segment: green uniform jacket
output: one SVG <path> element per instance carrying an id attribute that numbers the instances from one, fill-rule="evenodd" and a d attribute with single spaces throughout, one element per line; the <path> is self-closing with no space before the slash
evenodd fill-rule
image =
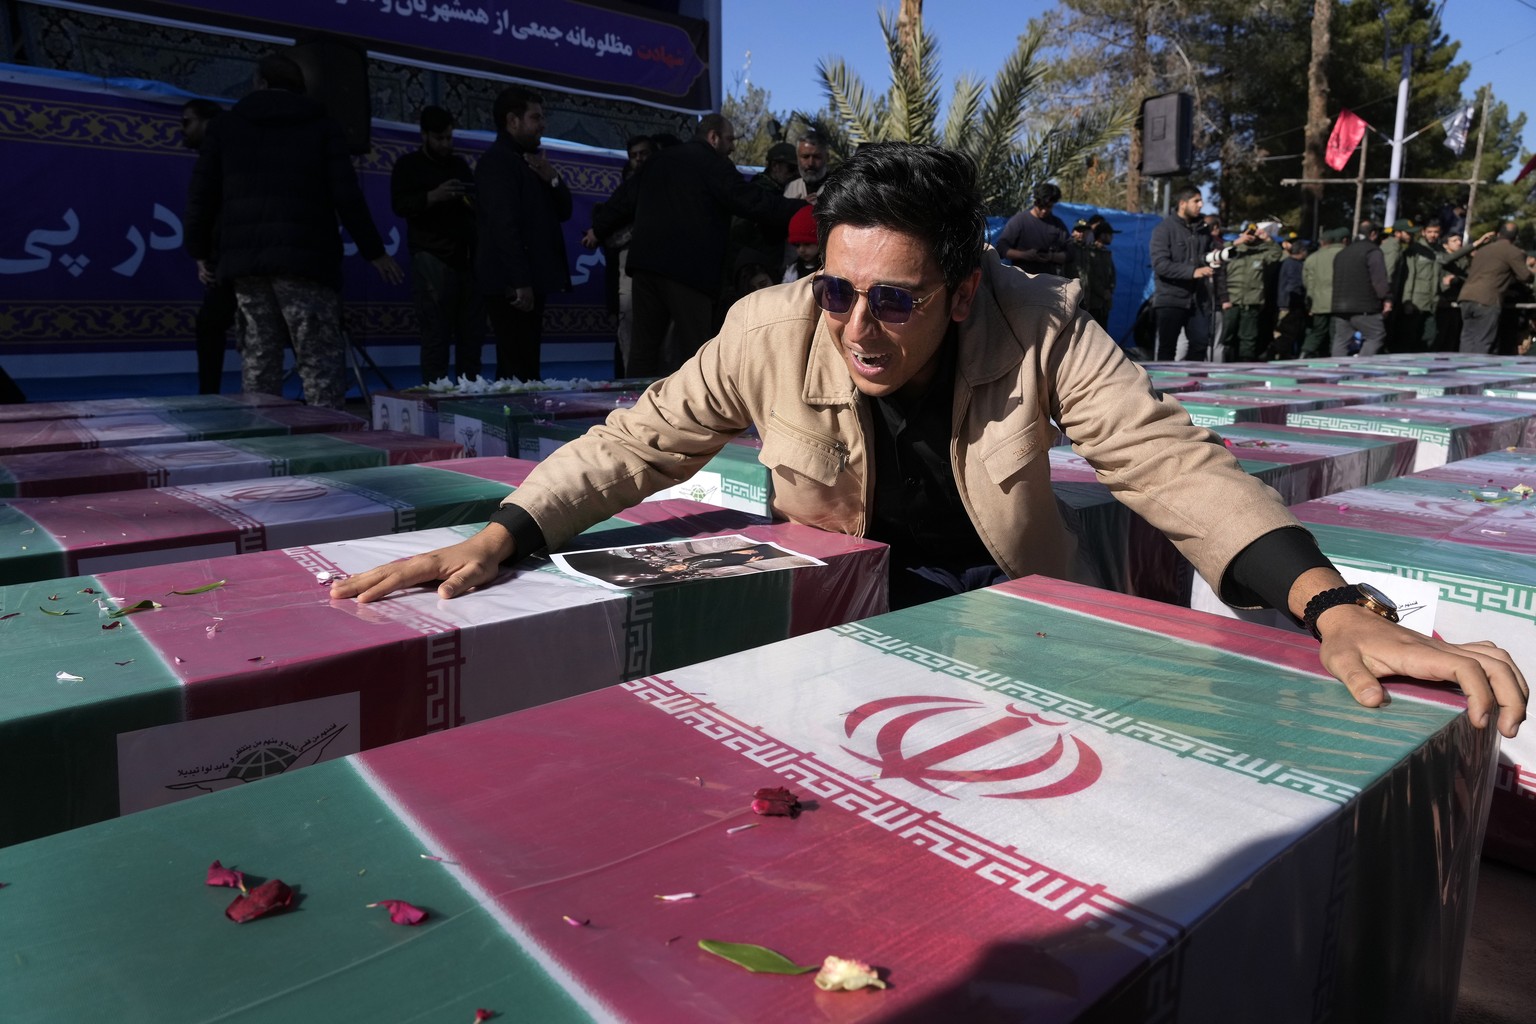
<path id="1" fill-rule="evenodd" d="M 1227 300 L 1236 305 L 1256 306 L 1265 304 L 1266 267 L 1287 258 L 1285 252 L 1277 243 L 1257 241 L 1235 247 L 1234 258 L 1225 265 L 1226 277 Z"/>
<path id="2" fill-rule="evenodd" d="M 1303 262 L 1303 282 L 1308 298 L 1309 311 L 1312 315 L 1331 314 L 1331 299 L 1333 288 L 1333 277 L 1334 261 L 1342 249 L 1342 245 L 1328 244 L 1313 253 Z"/>
<path id="3" fill-rule="evenodd" d="M 1441 266 L 1440 253 L 1428 246 L 1416 242 L 1407 248 L 1403 261 L 1401 299 L 1405 307 L 1405 311 L 1430 312 L 1436 308 L 1440 289 L 1440 279 L 1444 271 Z M 1414 309 L 1407 310 L 1409 303 Z"/>
<path id="4" fill-rule="evenodd" d="M 1392 296 L 1395 300 L 1399 292 L 1398 287 L 1400 280 L 1399 275 L 1404 255 L 1404 248 L 1393 234 L 1381 241 L 1379 245 L 1384 261 L 1387 278 Z"/>

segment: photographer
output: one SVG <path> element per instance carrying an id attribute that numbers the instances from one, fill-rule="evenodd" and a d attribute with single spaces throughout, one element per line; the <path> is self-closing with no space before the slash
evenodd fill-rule
<path id="1" fill-rule="evenodd" d="M 1050 274 L 1071 279 L 1077 276 L 1070 235 L 1064 222 L 1052 214 L 1052 209 L 1061 199 L 1060 189 L 1052 183 L 1042 183 L 1033 190 L 1030 208 L 1020 211 L 1007 222 L 998 238 L 997 250 L 1016 267 L 1030 274 Z"/>
<path id="2" fill-rule="evenodd" d="M 1221 260 L 1226 292 L 1222 305 L 1224 346 L 1236 343 L 1236 358 L 1243 362 L 1257 361 L 1268 345 L 1260 346 L 1266 301 L 1273 296 L 1268 286 L 1268 268 L 1286 259 L 1286 253 L 1273 237 L 1278 233 L 1278 224 L 1271 224 L 1246 231 L 1236 239 L 1232 246 L 1213 251 L 1211 255 Z"/>

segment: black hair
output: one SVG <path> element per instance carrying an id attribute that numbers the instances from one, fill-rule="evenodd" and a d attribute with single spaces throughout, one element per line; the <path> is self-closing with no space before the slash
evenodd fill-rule
<path id="1" fill-rule="evenodd" d="M 434 105 L 430 105 L 422 108 L 419 117 L 419 124 L 422 132 L 435 134 L 452 128 L 454 123 L 453 115 L 444 108 Z"/>
<path id="2" fill-rule="evenodd" d="M 1514 220 L 1508 220 L 1501 223 L 1497 231 L 1497 236 L 1507 240 L 1512 240 L 1516 238 L 1518 234 L 1518 226 Z"/>
<path id="3" fill-rule="evenodd" d="M 885 228 L 910 234 L 927 244 L 950 289 L 957 287 L 980 263 L 985 227 L 985 219 L 974 162 L 962 153 L 930 145 L 890 142 L 862 144 L 852 157 L 828 175 L 814 208 L 819 243 L 825 248 L 829 232 L 838 225 Z"/>
<path id="4" fill-rule="evenodd" d="M 505 133 L 508 114 L 522 119 L 531 104 L 543 104 L 542 95 L 523 86 L 513 85 L 501 91 L 497 96 L 493 105 L 493 119 L 497 133 Z"/>
<path id="5" fill-rule="evenodd" d="M 1035 186 L 1032 193 L 1032 203 L 1035 207 L 1042 208 L 1056 204 L 1061 200 L 1062 193 L 1058 186 L 1052 183 L 1042 183 Z"/>
<path id="6" fill-rule="evenodd" d="M 681 144 L 681 140 L 676 134 L 669 132 L 659 132 L 649 136 L 658 151 L 676 146 Z"/>
<path id="7" fill-rule="evenodd" d="M 304 94 L 306 90 L 305 76 L 301 66 L 290 56 L 275 52 L 260 59 L 257 69 L 257 77 L 265 82 L 267 88 Z"/>
<path id="8" fill-rule="evenodd" d="M 626 139 L 625 146 L 626 152 L 633 150 L 637 145 L 646 144 L 655 147 L 655 143 L 651 136 L 641 134 L 631 136 Z"/>
<path id="9" fill-rule="evenodd" d="M 1188 185 L 1174 193 L 1172 203 L 1176 206 L 1192 198 L 1201 197 L 1201 192 L 1196 186 Z"/>
<path id="10" fill-rule="evenodd" d="M 711 132 L 723 134 L 726 126 L 730 121 L 721 113 L 711 113 L 701 117 L 694 134 L 695 139 L 702 140 Z"/>
<path id="11" fill-rule="evenodd" d="M 183 104 L 182 110 L 190 113 L 200 120 L 210 121 L 216 118 L 224 112 L 224 108 L 219 103 L 203 98 L 193 98 Z"/>

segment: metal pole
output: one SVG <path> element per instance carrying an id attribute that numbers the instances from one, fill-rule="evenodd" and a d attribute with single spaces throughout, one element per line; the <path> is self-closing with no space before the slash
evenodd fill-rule
<path id="1" fill-rule="evenodd" d="M 1354 210 L 1354 223 L 1351 233 L 1351 239 L 1358 231 L 1359 224 L 1362 219 L 1362 209 L 1366 170 L 1367 141 L 1369 136 L 1368 133 L 1361 137 L 1359 152 L 1359 163 Z"/>
<path id="2" fill-rule="evenodd" d="M 1481 176 L 1481 165 L 1484 149 L 1485 132 L 1488 119 L 1488 109 L 1491 86 L 1485 85 L 1482 90 L 1482 109 L 1474 161 L 1474 170 L 1469 188 L 1469 193 L 1463 237 L 1464 244 L 1470 240 L 1473 222 L 1474 204 L 1477 194 L 1477 186 Z"/>
<path id="3" fill-rule="evenodd" d="M 1402 50 L 1402 62 L 1395 122 L 1391 161 L 1389 174 L 1391 179 L 1388 190 L 1384 224 L 1389 226 L 1396 221 L 1399 195 L 1399 178 L 1402 171 L 1404 140 L 1408 103 L 1412 50 L 1411 44 L 1405 44 Z"/>

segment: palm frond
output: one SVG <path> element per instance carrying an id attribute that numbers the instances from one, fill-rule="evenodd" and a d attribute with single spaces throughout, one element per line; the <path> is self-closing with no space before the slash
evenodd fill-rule
<path id="1" fill-rule="evenodd" d="M 943 131 L 943 145 L 947 148 L 966 153 L 974 158 L 977 154 L 973 151 L 979 139 L 976 127 L 981 108 L 981 99 L 985 84 L 979 79 L 967 74 L 956 80 Z"/>
<path id="2" fill-rule="evenodd" d="M 1110 147 L 1132 129 L 1136 112 L 1135 105 L 1126 98 L 1113 103 L 1094 107 L 1076 116 L 1068 114 L 1038 133 L 1032 133 L 1001 170 L 995 181 L 983 183 L 989 210 L 995 202 L 1007 209 L 1015 209 L 1023 204 L 1027 191 L 1032 184 L 1050 180 L 1094 154 Z"/>
<path id="3" fill-rule="evenodd" d="M 899 34 L 896 15 L 883 7 L 879 12 L 880 26 L 886 41 L 892 78 L 882 140 L 933 144 L 938 141 L 936 129 L 939 110 L 938 48 L 935 39 L 925 31 L 920 22 L 916 25 L 912 53 L 907 53 Z"/>
<path id="4" fill-rule="evenodd" d="M 838 119 L 843 134 L 853 146 L 878 140 L 881 111 L 856 73 L 852 72 L 841 59 L 818 60 L 817 71 L 831 110 Z"/>
<path id="5" fill-rule="evenodd" d="M 1037 57 L 1044 41 L 1043 28 L 1033 23 L 1026 32 L 1018 37 L 1017 44 L 994 79 L 987 96 L 976 132 L 976 158 L 980 166 L 999 165 L 1005 163 L 1018 144 L 1020 136 L 1028 120 L 1030 98 L 1040 87 L 1047 65 Z"/>

